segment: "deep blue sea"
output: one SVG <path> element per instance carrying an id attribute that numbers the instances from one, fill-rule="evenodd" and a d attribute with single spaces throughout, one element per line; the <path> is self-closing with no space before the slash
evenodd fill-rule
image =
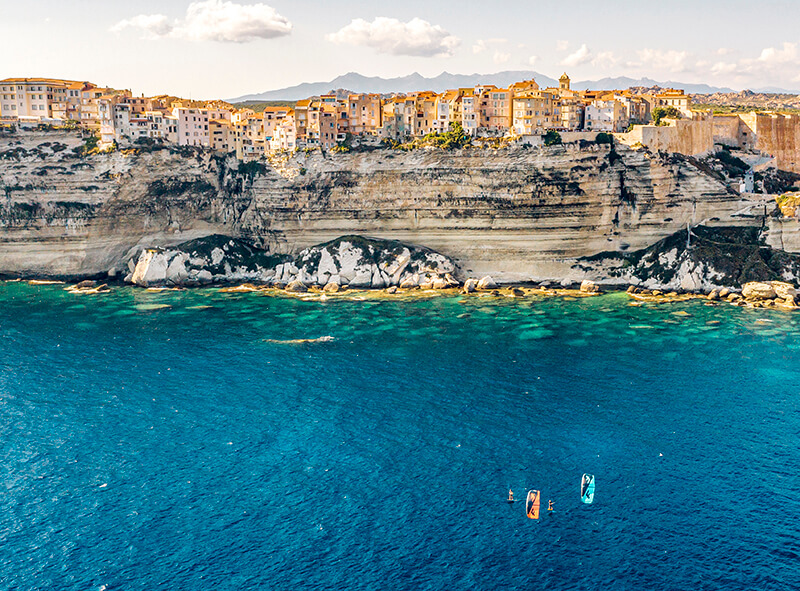
<path id="1" fill-rule="evenodd" d="M 483 589 L 782 590 L 800 587 L 800 314 L 694 303 L 632 307 L 625 293 L 580 300 L 443 296 L 425 300 L 312 300 L 204 290 L 156 293 L 121 287 L 106 295 L 74 295 L 59 285 L 39 286 L 0 282 L 0 589 L 4 590 Z M 527 520 L 523 505 L 503 502 L 510 486 L 521 499 L 530 487 L 555 503 L 556 512 Z M 593 506 L 579 503 L 580 476 L 595 473 L 597 487 Z M 326 336 L 334 339 L 311 343 L 281 342 Z"/>

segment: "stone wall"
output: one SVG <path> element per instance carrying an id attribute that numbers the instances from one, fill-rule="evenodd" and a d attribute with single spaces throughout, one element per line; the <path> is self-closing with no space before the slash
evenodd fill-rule
<path id="1" fill-rule="evenodd" d="M 800 173 L 800 119 L 797 115 L 775 114 L 753 114 L 743 117 L 746 122 L 750 120 L 749 127 L 754 127 L 757 139 L 755 148 L 776 158 L 776 164 L 779 169 Z"/>
<path id="2" fill-rule="evenodd" d="M 695 120 L 669 120 L 669 126 L 637 125 L 630 132 L 615 135 L 621 142 L 630 145 L 641 144 L 646 146 L 651 150 L 677 153 L 689 156 L 696 156 L 705 155 L 713 151 L 714 137 L 714 124 L 712 118 L 704 118 Z"/>

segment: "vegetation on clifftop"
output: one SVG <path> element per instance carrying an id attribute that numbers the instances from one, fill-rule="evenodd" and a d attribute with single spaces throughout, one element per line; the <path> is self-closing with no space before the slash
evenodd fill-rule
<path id="1" fill-rule="evenodd" d="M 387 145 L 392 148 L 407 151 L 425 147 L 432 147 L 446 150 L 459 149 L 471 145 L 472 140 L 464 131 L 462 126 L 458 121 L 450 124 L 449 131 L 441 133 L 436 132 L 404 143 L 399 143 L 392 140 L 387 140 Z"/>

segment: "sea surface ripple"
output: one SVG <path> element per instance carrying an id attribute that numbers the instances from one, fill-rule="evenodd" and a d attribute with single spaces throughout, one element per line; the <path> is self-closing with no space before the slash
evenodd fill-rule
<path id="1" fill-rule="evenodd" d="M 0 590 L 216 589 L 721 589 L 795 590 L 800 582 L 800 314 L 694 303 L 632 307 L 624 293 L 580 300 L 441 297 L 424 300 L 315 300 L 202 290 L 157 293 L 121 287 L 100 295 L 75 295 L 55 287 L 6 282 L 0 285 Z M 534 522 L 504 500 L 510 486 L 520 498 L 533 487 L 557 509 Z M 581 505 L 578 485 L 583 472 L 596 474 L 595 505 Z"/>

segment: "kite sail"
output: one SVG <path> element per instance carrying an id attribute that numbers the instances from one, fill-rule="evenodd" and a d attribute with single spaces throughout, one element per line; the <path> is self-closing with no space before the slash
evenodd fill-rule
<path id="1" fill-rule="evenodd" d="M 581 499 L 584 504 L 592 504 L 595 490 L 595 479 L 594 475 L 587 474 L 583 474 L 581 481 Z"/>
<path id="2" fill-rule="evenodd" d="M 540 491 L 536 490 L 530 490 L 527 495 L 526 504 L 526 513 L 528 518 L 533 519 L 539 519 L 540 503 Z"/>

